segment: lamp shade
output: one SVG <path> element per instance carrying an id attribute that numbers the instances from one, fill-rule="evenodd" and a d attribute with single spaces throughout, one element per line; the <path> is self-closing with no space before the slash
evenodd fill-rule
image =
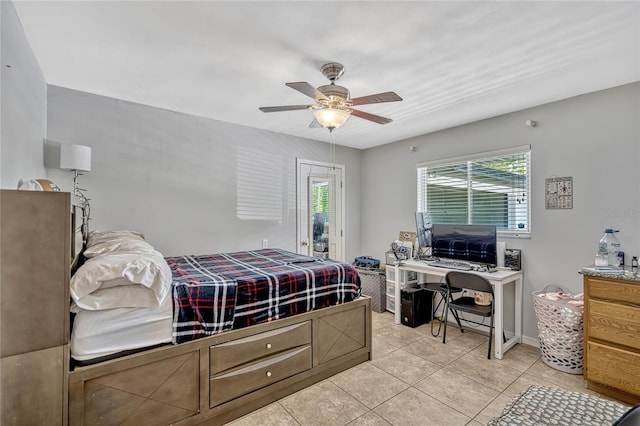
<path id="1" fill-rule="evenodd" d="M 337 128 L 345 123 L 350 116 L 349 112 L 341 109 L 331 108 L 322 108 L 314 111 L 314 115 L 316 119 L 323 127 L 331 129 Z"/>
<path id="2" fill-rule="evenodd" d="M 91 147 L 81 145 L 67 144 L 61 144 L 60 149 L 60 168 L 66 170 L 91 171 Z"/>

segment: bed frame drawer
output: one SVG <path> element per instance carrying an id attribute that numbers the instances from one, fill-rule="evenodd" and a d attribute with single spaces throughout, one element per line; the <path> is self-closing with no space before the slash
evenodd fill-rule
<path id="1" fill-rule="evenodd" d="M 312 367 L 312 352 L 310 344 L 274 355 L 221 374 L 211 378 L 210 383 L 210 409 L 235 398 L 266 386 L 309 369 Z"/>
<path id="2" fill-rule="evenodd" d="M 227 342 L 210 347 L 210 375 L 213 376 L 226 370 L 241 366 L 245 364 L 293 348 L 311 344 L 311 321 L 305 321 L 305 322 L 281 328 L 251 336 Z"/>

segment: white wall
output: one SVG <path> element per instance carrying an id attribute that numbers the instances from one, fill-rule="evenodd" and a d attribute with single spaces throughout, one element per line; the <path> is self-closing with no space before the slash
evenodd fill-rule
<path id="1" fill-rule="evenodd" d="M 522 249 L 525 274 L 524 309 L 524 335 L 536 339 L 537 332 L 531 294 L 550 283 L 558 284 L 575 293 L 582 292 L 582 277 L 576 272 L 582 267 L 593 263 L 597 243 L 606 227 L 616 228 L 629 265 L 632 255 L 640 255 L 640 107 L 640 84 L 636 83 L 573 98 L 403 141 L 365 150 L 362 161 L 362 212 L 362 248 L 365 253 L 381 257 L 400 230 L 415 229 L 414 214 L 416 207 L 416 163 L 529 144 L 532 151 L 532 239 L 507 239 L 507 247 Z M 544 179 L 553 176 L 572 176 L 574 180 L 574 208 L 570 210 L 544 210 Z M 535 120 L 539 125 L 534 128 L 524 126 L 527 119 Z M 411 145 L 418 147 L 415 153 L 408 150 Z"/>
<path id="2" fill-rule="evenodd" d="M 197 254 L 261 248 L 262 239 L 269 239 L 269 245 L 295 251 L 296 229 L 296 157 L 318 161 L 330 161 L 328 144 L 165 110 L 57 87 L 50 85 L 48 93 L 48 139 L 58 142 L 87 145 L 92 148 L 92 171 L 81 177 L 81 186 L 88 189 L 92 207 L 91 229 L 134 228 L 143 231 L 151 242 L 165 255 Z M 281 199 L 280 220 L 244 220 L 237 217 L 238 177 L 239 173 L 255 173 L 277 186 Z M 346 165 L 346 260 L 352 259 L 359 252 L 360 230 L 360 151 L 348 148 L 338 148 L 335 161 Z M 49 174 L 62 188 L 71 189 L 71 173 L 51 168 Z M 263 173 L 260 164 L 277 165 L 276 177 Z M 237 160 L 251 158 L 250 165 Z"/>
<path id="3" fill-rule="evenodd" d="M 274 246 L 295 250 L 295 157 L 328 162 L 330 152 L 324 143 L 244 127 L 46 85 L 11 3 L 0 2 L 2 25 L 0 187 L 14 189 L 20 179 L 49 177 L 65 189 L 71 190 L 71 173 L 43 167 L 43 136 L 60 142 L 90 145 L 93 149 L 93 171 L 80 179 L 83 187 L 87 188 L 92 199 L 94 228 L 137 228 L 145 231 L 149 239 L 167 255 L 257 248 L 265 237 Z M 528 240 L 508 239 L 507 247 L 523 249 L 525 275 L 524 334 L 534 339 L 537 333 L 530 294 L 551 282 L 575 292 L 581 291 L 580 267 L 592 263 L 596 244 L 606 226 L 620 229 L 620 239 L 629 263 L 631 255 L 640 255 L 640 84 L 636 83 L 574 98 L 367 150 L 338 149 L 337 161 L 346 165 L 347 260 L 364 253 L 381 258 L 399 230 L 413 230 L 416 205 L 415 163 L 527 144 L 532 146 L 532 237 Z M 237 154 L 247 150 L 282 163 L 282 221 L 249 221 L 236 218 Z M 574 176 L 574 208 L 570 210 L 544 210 L 544 178 L 553 176 Z M 538 121 L 536 129 L 524 126 L 526 118 Z M 419 149 L 409 152 L 411 144 Z"/>
<path id="4" fill-rule="evenodd" d="M 12 2 L 0 1 L 1 37 L 0 95 L 1 100 L 0 109 L 0 187 L 7 189 L 16 189 L 20 180 L 26 180 L 47 177 L 43 163 L 43 139 L 46 132 L 46 85 L 43 75 L 26 38 Z"/>

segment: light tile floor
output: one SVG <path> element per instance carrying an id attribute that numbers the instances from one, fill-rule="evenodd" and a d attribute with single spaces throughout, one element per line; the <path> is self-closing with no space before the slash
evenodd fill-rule
<path id="1" fill-rule="evenodd" d="M 413 328 L 394 324 L 393 314 L 372 312 L 373 359 L 300 391 L 232 422 L 233 426 L 285 425 L 300 426 L 319 426 L 448 425 L 484 425 L 493 417 L 499 415 L 510 399 L 533 384 L 597 394 L 586 389 L 582 376 L 565 373 L 549 367 L 540 360 L 540 349 L 527 345 L 518 345 L 505 353 L 503 360 L 487 359 L 488 336 L 469 332 L 462 333 L 455 326 L 447 329 L 447 343 L 443 345 L 441 336 L 433 337 L 429 324 Z"/>

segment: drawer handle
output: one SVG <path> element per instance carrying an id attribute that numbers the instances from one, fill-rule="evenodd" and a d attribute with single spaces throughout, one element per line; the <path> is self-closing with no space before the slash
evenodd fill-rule
<path id="1" fill-rule="evenodd" d="M 272 375 L 273 374 L 269 371 L 267 371 L 266 374 L 267 377 L 271 377 Z"/>
<path id="2" fill-rule="evenodd" d="M 267 343 L 266 346 L 267 349 L 271 349 L 272 347 L 273 346 L 269 343 Z"/>

